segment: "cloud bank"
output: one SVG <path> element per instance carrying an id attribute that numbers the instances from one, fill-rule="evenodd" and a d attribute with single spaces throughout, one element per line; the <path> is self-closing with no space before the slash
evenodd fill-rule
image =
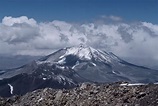
<path id="1" fill-rule="evenodd" d="M 158 25 L 146 22 L 135 22 L 127 23 L 122 21 L 122 18 L 114 16 L 104 16 L 104 21 L 108 18 L 115 21 L 110 23 L 102 22 L 95 22 L 80 24 L 75 23 L 71 23 L 63 21 L 55 20 L 51 22 L 42 22 L 38 23 L 35 19 L 29 18 L 25 16 L 15 18 L 11 17 L 4 17 L 0 25 L 0 54 L 21 55 L 46 55 L 53 52 L 54 50 L 68 46 L 73 46 L 78 45 L 81 43 L 91 46 L 95 48 L 104 49 L 104 50 L 113 52 L 118 55 L 124 57 L 132 57 L 147 58 L 158 59 Z"/>

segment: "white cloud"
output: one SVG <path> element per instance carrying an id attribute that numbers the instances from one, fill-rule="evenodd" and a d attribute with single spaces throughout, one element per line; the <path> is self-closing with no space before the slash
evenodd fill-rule
<path id="1" fill-rule="evenodd" d="M 144 22 L 130 23 L 113 23 L 109 24 L 103 23 L 99 24 L 94 23 L 78 24 L 74 24 L 62 21 L 54 20 L 55 21 L 45 23 L 45 22 L 38 23 L 34 19 L 30 19 L 25 16 L 15 18 L 11 17 L 5 17 L 0 24 L 0 54 L 11 54 L 34 55 L 45 55 L 50 53 L 57 49 L 62 48 L 66 46 L 71 46 L 78 45 L 82 43 L 92 46 L 95 48 L 99 48 L 114 52 L 116 54 L 122 57 L 134 57 L 145 58 L 158 59 L 158 26 L 151 23 Z M 122 20 L 121 18 L 112 16 L 108 17 L 114 20 Z"/>
<path id="2" fill-rule="evenodd" d="M 9 44 L 15 44 L 29 42 L 29 41 L 34 39 L 35 37 L 39 35 L 39 27 L 35 20 L 33 19 L 29 19 L 25 16 L 23 16 L 16 18 L 8 17 L 4 17 L 1 24 L 0 25 L 0 35 L 1 41 L 6 42 Z"/>
<path id="3" fill-rule="evenodd" d="M 122 18 L 117 16 L 110 15 L 110 16 L 109 16 L 104 15 L 100 17 L 104 19 L 109 19 L 115 21 L 122 21 Z"/>
<path id="4" fill-rule="evenodd" d="M 110 16 L 109 18 L 115 21 L 121 21 L 123 19 L 121 17 L 115 16 Z"/>
<path id="5" fill-rule="evenodd" d="M 6 15 L 2 20 L 2 24 L 9 26 L 11 26 L 15 24 L 21 24 L 25 23 L 31 25 L 32 26 L 36 26 L 36 24 L 37 24 L 35 20 L 31 18 L 32 19 L 27 19 L 29 18 L 25 16 L 17 17 L 19 18 L 14 18 L 10 16 L 6 17 Z"/>

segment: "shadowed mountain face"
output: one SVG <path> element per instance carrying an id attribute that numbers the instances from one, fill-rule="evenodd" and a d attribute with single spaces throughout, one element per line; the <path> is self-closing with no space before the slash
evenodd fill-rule
<path id="1" fill-rule="evenodd" d="M 26 65 L 19 68 L 8 70 L 4 70 L 0 71 L 0 96 L 9 96 L 17 94 L 24 94 L 28 92 L 33 90 L 47 87 L 58 88 L 70 88 L 78 86 L 78 84 L 85 82 L 102 83 L 108 83 L 121 81 L 125 81 L 135 83 L 153 83 L 158 82 L 158 71 L 147 68 L 140 66 L 134 65 L 122 60 L 116 56 L 112 53 L 108 53 L 104 51 L 99 50 L 89 47 L 81 45 L 81 46 L 76 47 L 72 47 L 66 48 L 59 50 L 54 53 L 40 59 L 36 61 L 34 61 Z"/>

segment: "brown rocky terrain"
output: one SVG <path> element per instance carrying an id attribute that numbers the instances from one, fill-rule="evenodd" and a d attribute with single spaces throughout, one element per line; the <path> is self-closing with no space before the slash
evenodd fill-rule
<path id="1" fill-rule="evenodd" d="M 98 85 L 94 84 L 85 83 L 79 86 L 79 87 L 67 90 L 63 89 L 55 89 L 47 88 L 33 91 L 26 94 L 22 96 L 13 96 L 9 98 L 0 98 L 0 106 L 158 106 L 158 85 L 151 84 L 147 85 L 136 85 L 130 86 L 124 85 L 120 85 L 120 83 L 110 84 L 102 84 Z"/>

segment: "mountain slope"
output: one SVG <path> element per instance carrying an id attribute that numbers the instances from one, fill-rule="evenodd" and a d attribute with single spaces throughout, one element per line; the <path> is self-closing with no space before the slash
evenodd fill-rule
<path id="1" fill-rule="evenodd" d="M 158 82 L 158 71 L 147 68 L 140 66 L 134 65 L 122 60 L 116 56 L 112 53 L 110 53 L 100 50 L 95 49 L 91 47 L 81 45 L 77 47 L 70 47 L 62 49 L 59 50 L 51 54 L 36 61 L 34 61 L 22 67 L 3 72 L 0 76 L 0 95 L 3 96 L 10 96 L 16 94 L 25 94 L 26 92 L 41 88 L 49 87 L 56 88 L 71 88 L 76 86 L 81 83 L 85 82 L 106 83 L 121 81 L 125 81 L 135 83 L 139 82 L 140 83 L 151 83 Z M 11 94 L 11 85 L 13 89 Z"/>

